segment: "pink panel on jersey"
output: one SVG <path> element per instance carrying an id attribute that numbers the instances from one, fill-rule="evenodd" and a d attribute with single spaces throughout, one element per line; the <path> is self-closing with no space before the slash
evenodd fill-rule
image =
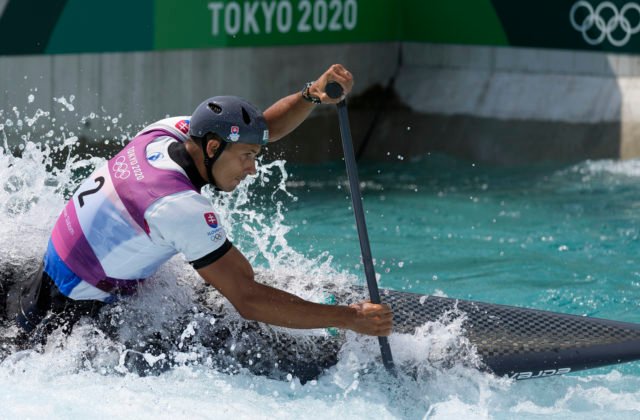
<path id="1" fill-rule="evenodd" d="M 59 256 L 72 270 L 77 275 L 84 280 L 94 285 L 98 282 L 106 277 L 105 273 L 99 261 L 94 253 L 83 232 L 79 223 L 73 201 L 72 200 L 67 203 L 63 212 L 58 219 L 54 227 L 52 234 L 52 239 L 55 249 Z"/>
<path id="2" fill-rule="evenodd" d="M 175 138 L 176 136 L 169 131 L 161 130 L 153 130 L 137 137 L 108 162 L 108 168 L 114 185 L 120 199 L 129 213 L 139 226 L 146 232 L 144 214 L 147 208 L 159 198 L 181 191 L 196 190 L 189 180 L 180 172 L 159 170 L 150 165 L 146 158 L 146 148 L 149 143 L 160 136 L 169 136 Z M 157 176 L 160 172 L 162 176 L 162 182 L 158 183 Z"/>

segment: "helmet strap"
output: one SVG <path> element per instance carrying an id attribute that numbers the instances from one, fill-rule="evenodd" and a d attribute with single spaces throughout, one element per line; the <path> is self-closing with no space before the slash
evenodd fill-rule
<path id="1" fill-rule="evenodd" d="M 226 148 L 227 142 L 219 139 L 219 146 L 216 150 L 214 154 L 210 159 L 207 152 L 207 147 L 208 143 L 211 138 L 207 139 L 208 136 L 205 136 L 202 140 L 202 146 L 204 157 L 204 163 L 206 170 L 208 182 L 215 188 L 218 189 L 212 171 L 213 166 L 224 150 Z"/>

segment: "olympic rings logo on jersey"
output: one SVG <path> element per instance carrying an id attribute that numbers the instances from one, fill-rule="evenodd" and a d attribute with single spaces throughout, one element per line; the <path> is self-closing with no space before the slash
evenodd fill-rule
<path id="1" fill-rule="evenodd" d="M 583 38 L 589 45 L 597 45 L 602 43 L 606 38 L 613 46 L 620 47 L 626 45 L 632 36 L 640 31 L 640 4 L 633 2 L 627 3 L 619 10 L 611 1 L 606 1 L 601 3 L 594 9 L 592 5 L 585 0 L 580 0 L 573 5 L 570 11 L 570 21 L 574 29 L 582 33 Z M 633 17 L 633 10 L 638 15 L 636 24 L 633 27 L 628 17 Z M 577 22 L 578 17 L 582 15 L 585 11 L 586 14 L 581 23 Z M 625 34 L 617 40 L 614 36 L 614 32 Z M 605 22 L 605 17 L 611 13 L 613 14 Z M 590 35 L 589 31 L 595 28 Z"/>
<path id="2" fill-rule="evenodd" d="M 111 169 L 114 171 L 114 176 L 119 179 L 124 180 L 128 178 L 131 174 L 128 168 L 128 164 L 124 161 L 126 160 L 125 156 L 119 156 L 115 161 Z"/>
<path id="3" fill-rule="evenodd" d="M 224 235 L 220 228 L 219 229 L 208 232 L 207 234 L 209 238 L 212 242 L 217 242 L 221 241 L 224 237 Z"/>

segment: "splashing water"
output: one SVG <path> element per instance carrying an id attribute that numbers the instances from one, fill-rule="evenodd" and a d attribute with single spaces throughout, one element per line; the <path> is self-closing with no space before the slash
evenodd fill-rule
<path id="1" fill-rule="evenodd" d="M 69 336 L 56 332 L 42 349 L 12 353 L 0 363 L 0 399 L 4 417 L 72 418 L 130 416 L 137 418 L 226 418 L 335 417 L 362 418 L 374 412 L 378 418 L 447 418 L 465 416 L 476 418 L 600 417 L 615 411 L 620 418 L 631 418 L 640 411 L 640 375 L 634 365 L 553 379 L 516 383 L 477 371 L 478 357 L 461 332 L 464 314 L 449 314 L 438 322 L 426 324 L 412 335 L 392 335 L 390 341 L 396 362 L 413 372 L 392 379 L 380 366 L 377 340 L 346 332 L 337 364 L 317 379 L 303 384 L 290 373 L 279 380 L 254 375 L 246 368 L 235 369 L 230 376 L 203 347 L 207 332 L 228 321 L 242 331 L 243 321 L 236 316 L 221 318 L 220 312 L 233 313 L 231 306 L 213 290 L 203 289 L 201 280 L 179 255 L 164 265 L 136 298 L 110 308 L 105 321 L 119 332 L 115 338 L 90 320 L 82 321 Z M 305 172 L 309 180 L 292 178 L 283 161 L 260 162 L 257 176 L 248 179 L 232 194 L 207 193 L 231 239 L 256 268 L 257 279 L 314 301 L 323 301 L 328 290 L 349 295 L 349 285 L 358 282 L 360 269 L 352 218 L 345 196 L 345 178 L 316 177 L 313 167 Z M 467 175 L 455 167 L 447 173 L 464 178 L 457 186 L 442 187 L 442 179 L 429 174 L 429 182 L 412 173 L 425 162 L 413 163 L 409 171 L 396 168 L 392 184 L 384 177 L 393 170 L 362 177 L 373 243 L 386 245 L 375 264 L 387 286 L 401 289 L 460 291 L 459 297 L 483 297 L 469 279 L 501 273 L 496 261 L 490 261 L 483 272 L 476 265 L 444 264 L 450 254 L 412 254 L 407 246 L 401 256 L 393 256 L 396 239 L 410 243 L 414 235 L 448 243 L 450 252 L 460 257 L 466 241 L 480 241 L 489 253 L 495 245 L 517 260 L 513 245 L 567 247 L 569 253 L 577 247 L 560 232 L 541 233 L 546 239 L 533 242 L 515 232 L 499 241 L 500 232 L 486 233 L 484 225 L 468 215 L 477 228 L 457 231 L 455 214 L 469 211 L 453 197 L 465 196 L 471 205 L 493 207 L 479 192 L 492 190 L 503 201 L 515 195 L 499 185 L 501 178 L 493 174 Z M 111 156 L 139 127 L 118 127 L 119 116 L 96 115 L 79 116 L 79 127 L 58 126 L 45 111 L 0 112 L 0 131 L 3 146 L 0 156 L 0 262 L 20 274 L 32 269 L 41 257 L 51 229 L 66 200 L 85 176 Z M 613 179 L 624 188 L 631 188 L 625 178 L 636 177 L 637 163 L 595 162 L 557 171 L 543 183 L 546 189 L 556 188 L 567 194 L 585 194 L 587 184 L 622 173 Z M 137 351 L 131 340 L 151 332 L 171 330 L 174 367 L 155 377 L 131 374 L 125 360 L 128 353 Z M 88 144 L 80 133 L 84 119 L 102 121 L 114 137 L 99 144 Z M 528 209 L 501 206 L 499 220 L 513 221 L 525 217 Z M 261 331 L 277 336 L 327 334 L 323 331 L 302 332 L 261 326 Z M 534 303 L 541 305 L 568 299 L 562 286 Z M 248 347 L 246 359 L 260 365 L 268 357 L 269 351 Z M 430 201 L 451 199 L 456 205 L 435 204 L 435 213 L 421 207 L 427 193 Z M 162 364 L 167 354 L 140 353 L 151 364 Z M 331 227 L 330 238 L 324 240 L 325 230 L 312 228 L 319 219 Z M 376 207 L 376 203 L 392 206 L 400 221 Z M 71 113 L 74 98 L 55 100 Z M 43 136 L 33 137 L 31 128 L 44 125 Z M 429 261 L 429 270 L 415 268 L 421 261 Z M 455 352 L 460 363 L 451 363 L 450 352 Z M 432 225 L 421 214 L 438 218 Z M 5 323 L 3 334 L 16 333 Z M 408 206 L 408 193 L 417 199 Z M 314 248 L 308 256 L 298 250 Z M 513 173 L 504 176 L 514 183 Z M 638 231 L 627 227 L 630 236 Z"/>

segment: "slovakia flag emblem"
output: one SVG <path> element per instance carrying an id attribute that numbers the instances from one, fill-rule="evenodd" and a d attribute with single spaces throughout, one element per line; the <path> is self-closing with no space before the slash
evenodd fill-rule
<path id="1" fill-rule="evenodd" d="M 176 128 L 183 133 L 186 134 L 189 132 L 189 120 L 179 120 L 175 125 Z"/>
<path id="2" fill-rule="evenodd" d="M 237 142 L 239 140 L 240 136 L 239 131 L 239 127 L 237 126 L 232 126 L 230 130 L 229 139 L 229 140 L 233 142 Z"/>
<path id="3" fill-rule="evenodd" d="M 208 212 L 204 214 L 204 218 L 205 218 L 207 224 L 212 228 L 217 228 L 218 226 L 218 222 L 216 217 L 214 213 L 212 212 Z"/>

